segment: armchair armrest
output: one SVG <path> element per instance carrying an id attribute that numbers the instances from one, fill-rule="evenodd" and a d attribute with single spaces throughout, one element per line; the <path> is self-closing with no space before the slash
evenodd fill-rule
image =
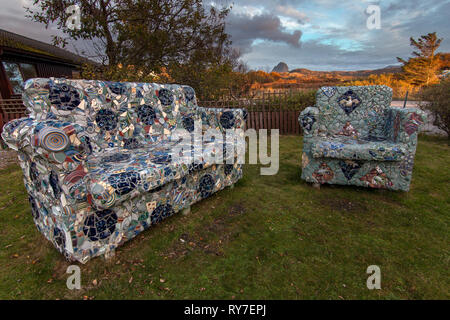
<path id="1" fill-rule="evenodd" d="M 215 119 L 216 126 L 221 128 L 222 131 L 233 128 L 238 129 L 245 129 L 245 125 L 248 113 L 246 109 L 240 108 L 212 108 L 198 107 L 199 112 L 206 113 L 207 117 L 211 117 Z"/>
<path id="2" fill-rule="evenodd" d="M 421 127 L 425 124 L 427 120 L 427 116 L 425 112 L 419 109 L 415 108 L 401 108 L 391 107 L 387 109 L 388 114 L 387 119 L 385 126 L 386 137 L 394 142 L 405 143 L 411 145 L 416 145 L 417 141 L 417 136 L 419 132 Z"/>
<path id="3" fill-rule="evenodd" d="M 299 123 L 303 130 L 303 133 L 305 137 L 309 137 L 317 134 L 318 130 L 318 121 L 319 109 L 315 107 L 306 107 L 300 114 L 298 119 Z"/>
<path id="4" fill-rule="evenodd" d="M 12 121 L 5 125 L 2 133 L 2 137 L 6 144 L 13 149 L 25 153 L 32 159 L 39 156 L 57 167 L 61 167 L 64 171 L 73 171 L 92 151 L 92 147 L 89 138 L 84 131 L 84 128 L 79 125 L 55 120 L 37 120 L 30 118 L 21 118 Z"/>

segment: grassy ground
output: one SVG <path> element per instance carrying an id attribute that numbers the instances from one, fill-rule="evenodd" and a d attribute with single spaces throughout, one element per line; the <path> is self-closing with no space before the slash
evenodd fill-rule
<path id="1" fill-rule="evenodd" d="M 445 139 L 421 137 L 415 164 L 411 192 L 405 193 L 336 186 L 324 186 L 318 191 L 300 180 L 301 136 L 281 137 L 280 168 L 277 176 L 260 176 L 258 166 L 246 166 L 244 178 L 232 189 L 227 189 L 193 206 L 190 216 L 176 215 L 147 231 L 117 250 L 116 256 L 109 262 L 99 257 L 81 266 L 83 289 L 71 291 L 66 288 L 66 269 L 69 264 L 38 232 L 33 223 L 19 167 L 14 165 L 0 171 L 0 299 L 17 298 L 103 299 L 107 298 L 156 299 L 190 298 L 196 299 L 395 299 L 450 298 L 449 246 L 450 178 L 450 149 Z M 381 290 L 368 290 L 366 286 L 368 265 L 379 265 L 382 274 Z"/>

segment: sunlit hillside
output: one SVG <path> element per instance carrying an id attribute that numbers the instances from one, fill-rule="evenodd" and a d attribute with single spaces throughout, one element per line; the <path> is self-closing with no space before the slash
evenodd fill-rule
<path id="1" fill-rule="evenodd" d="M 255 71 L 248 73 L 252 75 L 252 83 L 250 91 L 254 94 L 260 91 L 266 91 L 264 92 L 291 90 L 311 89 L 315 89 L 323 86 L 342 85 L 350 81 L 355 81 L 368 79 L 369 76 L 374 76 L 382 74 L 393 74 L 401 71 L 400 67 L 391 66 L 382 69 L 372 70 L 350 71 L 314 71 L 306 69 L 295 69 L 288 72 L 275 72 L 267 73 L 263 71 Z"/>

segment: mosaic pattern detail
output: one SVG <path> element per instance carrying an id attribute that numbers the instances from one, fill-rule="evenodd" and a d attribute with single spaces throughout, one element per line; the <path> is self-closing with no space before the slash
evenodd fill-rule
<path id="1" fill-rule="evenodd" d="M 223 128 L 227 129 L 231 129 L 234 125 L 234 116 L 233 112 L 229 111 L 227 111 L 223 113 L 220 118 L 220 122 Z"/>
<path id="2" fill-rule="evenodd" d="M 306 114 L 301 120 L 301 124 L 303 128 L 306 132 L 310 132 L 311 131 L 313 126 L 316 121 L 314 115 L 310 114 Z"/>
<path id="3" fill-rule="evenodd" d="M 205 174 L 200 180 L 199 185 L 199 189 L 201 194 L 203 198 L 209 197 L 210 196 L 212 191 L 214 188 L 215 182 L 212 176 L 208 174 Z"/>
<path id="4" fill-rule="evenodd" d="M 97 124 L 100 129 L 109 131 L 115 129 L 117 125 L 118 119 L 117 121 L 117 116 L 113 111 L 104 109 L 101 109 L 97 114 L 95 118 Z"/>
<path id="5" fill-rule="evenodd" d="M 310 182 L 361 186 L 366 187 L 408 191 L 410 187 L 411 178 L 417 142 L 417 137 L 420 126 L 426 123 L 426 115 L 422 110 L 409 108 L 405 109 L 390 107 L 392 96 L 392 90 L 386 86 L 353 86 L 349 87 L 324 87 L 318 90 L 316 96 L 316 106 L 307 108 L 299 115 L 299 122 L 304 132 L 302 159 L 302 179 Z M 303 120 L 313 114 L 316 122 Z"/>
<path id="6" fill-rule="evenodd" d="M 57 248 L 59 251 L 64 253 L 65 249 L 65 242 L 66 244 L 65 234 L 59 228 L 55 227 L 53 229 L 53 238 Z"/>
<path id="7" fill-rule="evenodd" d="M 151 220 L 152 224 L 153 224 L 157 223 L 170 216 L 174 214 L 174 211 L 171 205 L 169 204 L 161 204 L 152 211 L 151 216 Z"/>
<path id="8" fill-rule="evenodd" d="M 148 106 L 150 105 L 143 105 L 139 106 L 137 112 L 138 116 L 143 123 L 147 125 L 152 125 L 154 122 L 156 118 L 156 114 L 152 107 Z"/>
<path id="9" fill-rule="evenodd" d="M 347 180 L 351 180 L 356 173 L 358 172 L 361 167 L 361 163 L 357 161 L 345 160 L 343 161 L 339 161 L 339 164 L 343 173 Z"/>
<path id="10" fill-rule="evenodd" d="M 321 89 L 326 96 L 330 98 L 330 97 L 334 96 L 335 92 L 336 94 L 336 89 L 333 87 L 322 87 Z"/>
<path id="11" fill-rule="evenodd" d="M 147 83 L 121 83 L 97 81 L 56 79 L 30 79 L 25 84 L 23 99 L 30 117 L 13 120 L 4 126 L 2 138 L 10 147 L 18 151 L 33 218 L 38 229 L 66 258 L 84 263 L 93 257 L 111 253 L 118 247 L 144 230 L 189 206 L 238 181 L 242 176 L 242 166 L 237 164 L 215 164 L 204 158 L 198 163 L 190 163 L 183 157 L 174 157 L 175 146 L 186 148 L 179 140 L 172 139 L 171 133 L 179 127 L 193 133 L 195 121 L 200 122 L 203 132 L 211 128 L 224 132 L 228 128 L 245 128 L 245 109 L 199 108 L 197 104 L 194 90 L 188 86 Z M 209 148 L 212 141 L 203 143 L 203 149 Z"/>
<path id="12" fill-rule="evenodd" d="M 410 177 L 412 174 L 414 163 L 414 156 L 410 154 L 400 163 L 400 174 L 405 177 Z"/>
<path id="13" fill-rule="evenodd" d="M 314 179 L 318 182 L 322 184 L 327 182 L 333 179 L 334 175 L 334 173 L 332 169 L 325 163 L 322 163 L 316 171 L 312 175 Z"/>
<path id="14" fill-rule="evenodd" d="M 390 188 L 394 185 L 393 184 L 384 172 L 378 167 L 376 167 L 364 176 L 359 179 L 368 185 L 367 186 L 371 187 L 372 188 Z"/>
<path id="15" fill-rule="evenodd" d="M 333 158 L 355 160 L 395 161 L 401 161 L 407 153 L 405 146 L 396 144 L 389 142 L 370 141 L 366 140 L 343 137 L 324 138 L 320 138 L 311 143 L 311 151 L 314 158 Z"/>
<path id="16" fill-rule="evenodd" d="M 172 92 L 167 89 L 163 88 L 164 89 L 160 89 L 158 93 L 158 97 L 161 102 L 162 105 L 167 106 L 172 104 L 174 100 Z"/>
<path id="17" fill-rule="evenodd" d="M 53 106 L 61 110 L 70 111 L 75 109 L 81 102 L 79 93 L 75 88 L 69 85 L 65 84 L 56 84 L 50 86 L 49 95 L 49 100 Z"/>
<path id="18" fill-rule="evenodd" d="M 61 151 L 65 149 L 69 143 L 68 137 L 64 131 L 58 128 L 50 127 L 42 128 L 38 134 L 38 138 L 40 146 L 47 150 L 51 152 L 56 152 Z"/>
<path id="19" fill-rule="evenodd" d="M 191 87 L 187 86 L 183 86 L 183 90 L 185 95 L 186 100 L 190 102 L 190 101 L 194 100 L 195 96 L 195 92 L 194 91 Z"/>
<path id="20" fill-rule="evenodd" d="M 346 114 L 348 115 L 360 105 L 361 101 L 359 97 L 352 90 L 348 90 L 346 93 L 339 98 L 339 104 Z"/>
<path id="21" fill-rule="evenodd" d="M 404 127 L 407 134 L 410 135 L 418 131 L 419 127 L 423 124 L 423 121 L 421 116 L 414 112 L 409 116 L 409 120 L 406 122 Z"/>
<path id="22" fill-rule="evenodd" d="M 187 116 L 183 118 L 183 127 L 189 132 L 193 132 L 194 130 L 194 119 L 191 117 Z"/>
<path id="23" fill-rule="evenodd" d="M 92 241 L 96 241 L 110 237 L 113 232 L 115 231 L 118 218 L 114 211 L 107 209 L 106 210 L 95 212 L 86 217 L 84 224 L 83 233 Z"/>
<path id="24" fill-rule="evenodd" d="M 351 122 L 347 122 L 342 129 L 338 134 L 339 135 L 343 135 L 345 136 L 357 138 L 359 134 L 358 135 L 358 131 L 349 123 Z"/>
<path id="25" fill-rule="evenodd" d="M 316 128 L 317 130 L 318 110 L 319 109 L 312 107 L 307 107 L 299 116 L 298 120 L 301 126 L 304 135 L 311 135 Z"/>

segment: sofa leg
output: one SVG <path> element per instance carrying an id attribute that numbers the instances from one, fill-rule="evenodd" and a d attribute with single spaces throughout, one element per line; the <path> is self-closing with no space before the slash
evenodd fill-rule
<path id="1" fill-rule="evenodd" d="M 312 184 L 313 188 L 320 190 L 320 183 L 314 183 Z"/>
<path id="2" fill-rule="evenodd" d="M 104 257 L 107 262 L 111 262 L 113 259 L 115 255 L 115 249 L 107 249 L 105 253 Z"/>
<path id="3" fill-rule="evenodd" d="M 191 206 L 187 206 L 189 207 L 186 207 L 181 210 L 182 214 L 182 215 L 186 216 L 189 215 L 190 211 L 191 213 Z"/>

